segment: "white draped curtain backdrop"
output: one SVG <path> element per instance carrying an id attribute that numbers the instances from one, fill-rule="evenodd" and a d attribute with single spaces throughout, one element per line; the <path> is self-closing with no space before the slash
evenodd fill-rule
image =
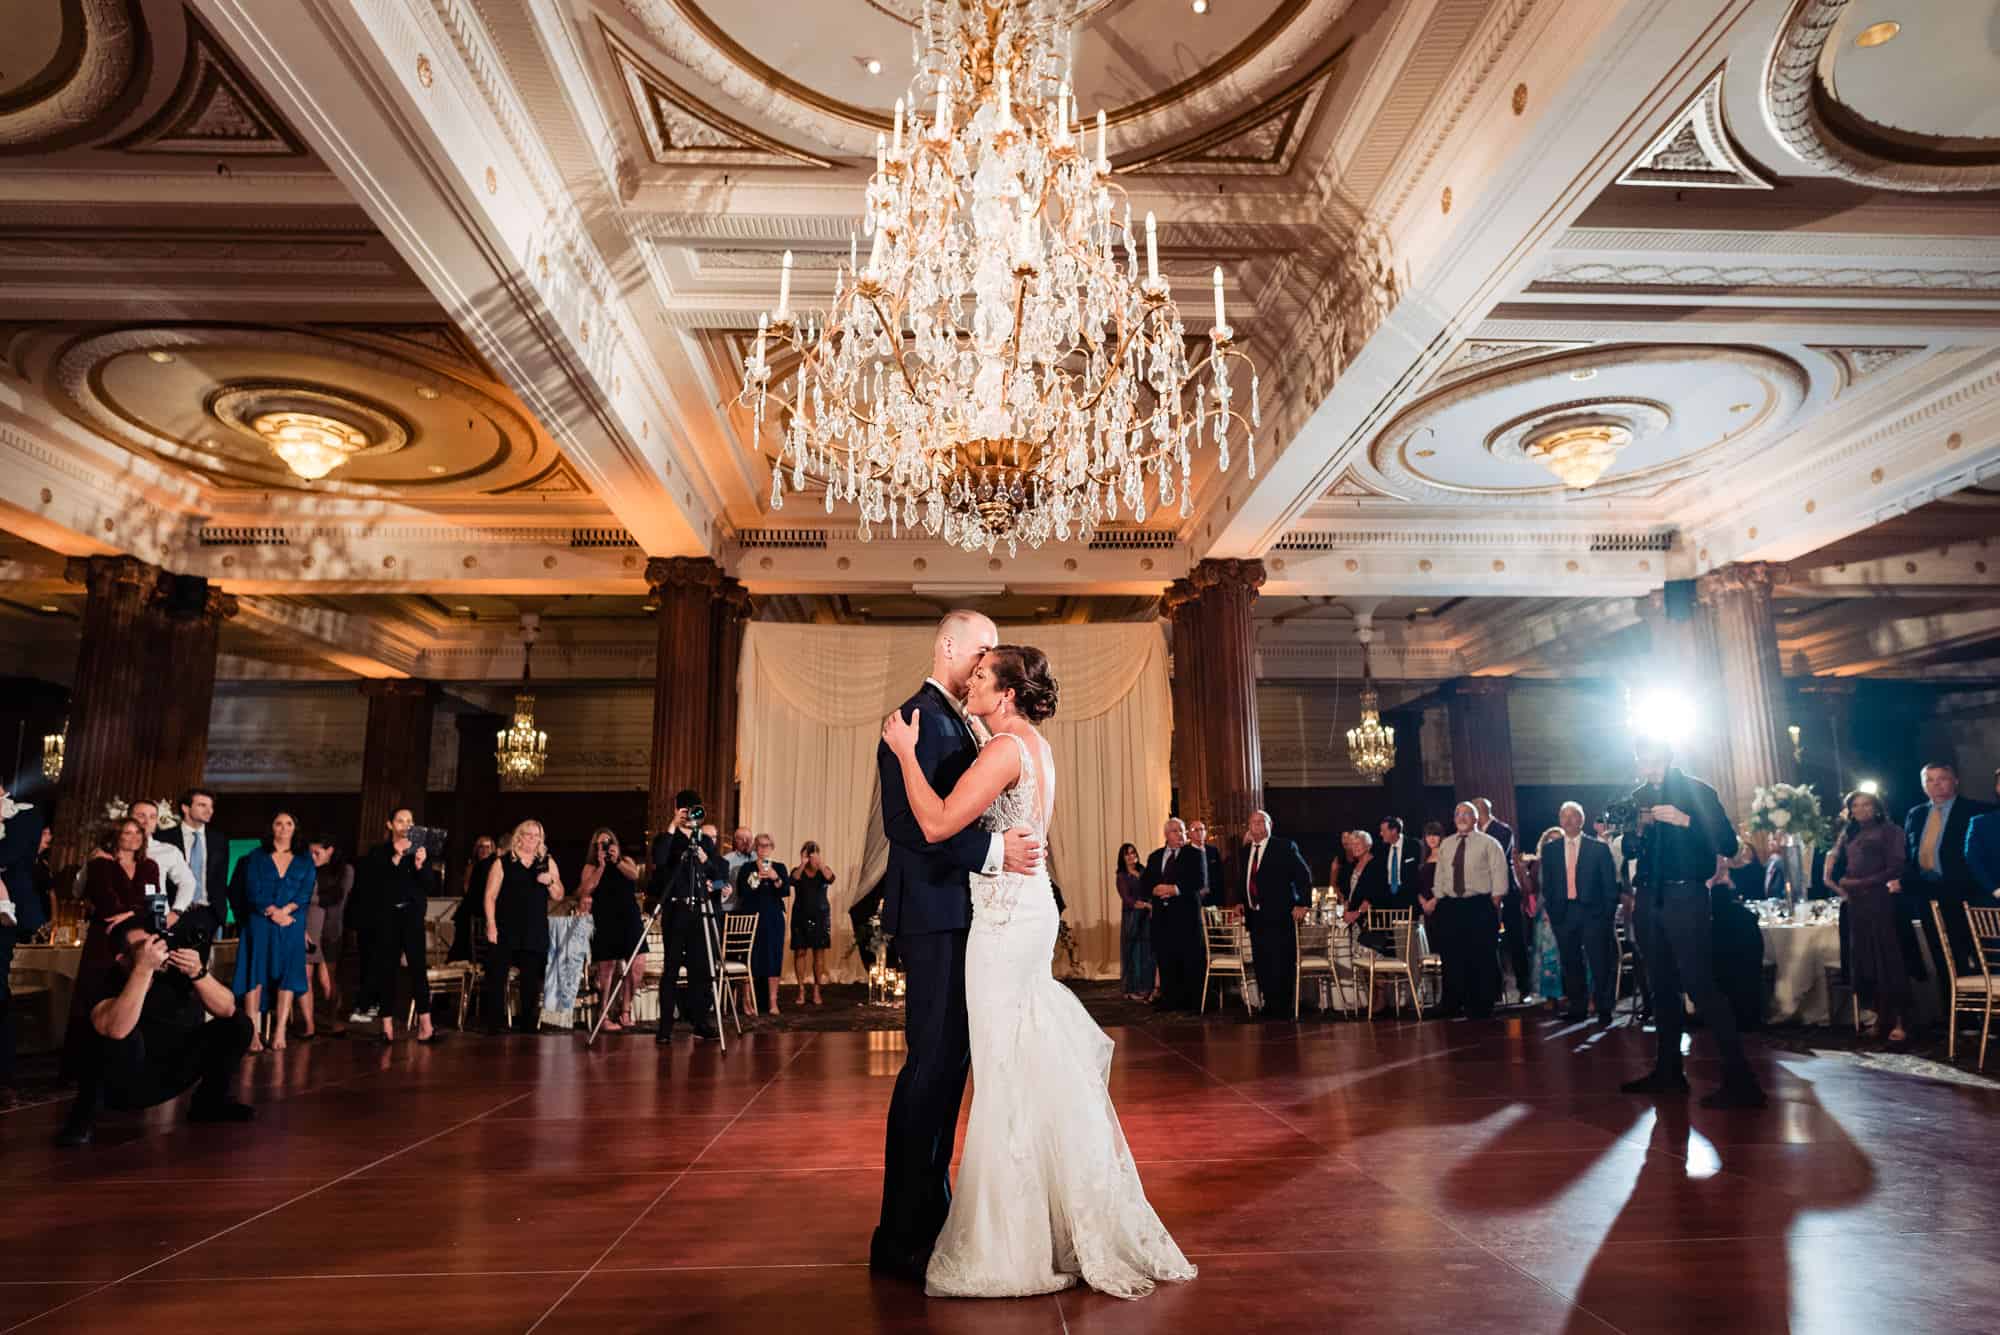
<path id="1" fill-rule="evenodd" d="M 802 842 L 815 839 L 838 879 L 831 894 L 834 932 L 829 964 L 837 981 L 863 977 L 846 910 L 885 874 L 888 849 L 881 827 L 876 749 L 886 716 L 917 690 L 929 672 L 934 632 L 929 628 L 865 628 L 754 623 L 748 625 L 740 664 L 737 769 L 744 824 L 776 840 L 780 859 L 795 867 Z M 1092 978 L 1118 974 L 1120 906 L 1113 874 L 1114 852 L 1126 840 L 1148 849 L 1169 808 L 1171 708 L 1164 627 L 1155 623 L 1001 628 L 1001 642 L 1034 644 L 1047 654 L 1060 691 L 1057 715 L 1042 726 L 1056 757 L 1057 796 L 1050 852 L 1051 877 L 1062 891 L 1083 967 Z"/>

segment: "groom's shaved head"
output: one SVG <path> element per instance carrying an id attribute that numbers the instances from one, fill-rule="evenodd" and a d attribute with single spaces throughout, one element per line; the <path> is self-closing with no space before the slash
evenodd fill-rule
<path id="1" fill-rule="evenodd" d="M 959 698 L 964 699 L 967 684 L 983 653 L 998 642 L 997 626 L 983 614 L 967 609 L 957 609 L 946 614 L 938 623 L 933 650 L 933 677 Z"/>
<path id="2" fill-rule="evenodd" d="M 997 630 L 990 619 L 977 611 L 966 609 L 956 609 L 946 613 L 936 627 L 936 642 L 940 647 L 948 640 L 962 641 L 979 638 L 982 631 L 987 633 L 989 643 L 997 641 Z M 986 644 L 981 644 L 982 651 Z"/>

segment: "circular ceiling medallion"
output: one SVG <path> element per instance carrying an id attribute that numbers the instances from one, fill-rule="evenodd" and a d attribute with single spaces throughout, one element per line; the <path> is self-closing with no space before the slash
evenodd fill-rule
<path id="1" fill-rule="evenodd" d="M 1371 446 L 1369 460 L 1389 492 L 1415 499 L 1455 502 L 1484 497 L 1500 502 L 1535 496 L 1557 499 L 1587 485 L 1590 494 L 1652 494 L 1716 462 L 1733 446 L 1786 421 L 1803 401 L 1809 378 L 1792 360 L 1764 349 L 1694 345 L 1596 347 L 1564 352 L 1454 381 L 1405 409 Z"/>
<path id="2" fill-rule="evenodd" d="M 123 446 L 195 472 L 217 487 L 261 490 L 310 487 L 314 492 L 351 495 L 488 495 L 528 486 L 559 462 L 553 447 L 496 386 L 489 390 L 377 347 L 298 330 L 248 326 L 134 327 L 82 338 L 63 346 L 52 364 L 53 395 L 76 421 Z M 309 483 L 276 450 L 281 443 L 295 460 L 310 459 L 323 476 Z M 164 363 L 148 355 L 168 352 Z"/>

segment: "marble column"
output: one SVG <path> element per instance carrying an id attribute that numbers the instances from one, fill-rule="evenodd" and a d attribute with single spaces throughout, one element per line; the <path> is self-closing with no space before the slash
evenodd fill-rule
<path id="1" fill-rule="evenodd" d="M 657 607 L 658 639 L 648 810 L 648 832 L 663 830 L 672 821 L 674 793 L 684 788 L 695 787 L 710 806 L 717 806 L 722 798 L 712 787 L 715 774 L 712 713 L 716 703 L 712 635 L 715 603 L 722 590 L 723 575 L 717 563 L 707 558 L 680 557 L 649 560 L 645 574 Z"/>
<path id="2" fill-rule="evenodd" d="M 1452 683 L 1447 692 L 1451 739 L 1455 801 L 1485 797 L 1491 801 L 1496 819 L 1517 828 L 1517 811 L 1508 702 L 1509 681 L 1502 677 L 1468 677 Z"/>
<path id="3" fill-rule="evenodd" d="M 153 663 L 151 625 L 146 609 L 162 571 L 125 555 L 69 558 L 65 579 L 86 589 L 64 764 L 51 858 L 55 866 L 77 865 L 87 855 L 111 799 L 133 800 L 148 795 L 153 753 L 139 744 L 140 733 L 152 731 L 141 720 Z"/>
<path id="4" fill-rule="evenodd" d="M 462 870 L 467 864 L 473 843 L 481 833 L 499 838 L 506 832 L 496 827 L 501 788 L 495 752 L 499 737 L 511 723 L 510 717 L 488 713 L 467 713 L 457 716 L 458 757 L 449 838 L 453 868 Z"/>
<path id="5" fill-rule="evenodd" d="M 1709 607 L 1720 668 L 1719 754 L 1728 757 L 1715 785 L 1732 820 L 1744 821 L 1755 787 L 1790 779 L 1795 767 L 1786 730 L 1786 699 L 1772 601 L 1772 586 L 1784 579 L 1784 567 L 1768 563 L 1734 563 L 1700 578 L 1700 599 Z"/>
<path id="6" fill-rule="evenodd" d="M 1189 577 L 1199 597 L 1195 654 L 1201 659 L 1197 677 L 1211 827 L 1232 837 L 1241 837 L 1250 814 L 1263 803 L 1254 634 L 1252 606 L 1267 575 L 1261 560 L 1202 560 Z"/>
<path id="7" fill-rule="evenodd" d="M 187 789 L 199 783 L 204 775 L 221 623 L 238 614 L 238 600 L 198 577 L 168 576 L 171 583 L 155 607 L 159 620 L 159 656 L 153 695 L 158 716 L 153 788 L 162 796 L 178 801 Z"/>
<path id="8" fill-rule="evenodd" d="M 711 778 L 705 792 L 712 818 L 725 833 L 739 821 L 736 766 L 740 692 L 738 678 L 746 623 L 753 612 L 750 596 L 740 581 L 724 576 L 712 606 L 710 636 L 713 649 L 712 679 L 714 687 L 710 717 Z"/>
<path id="9" fill-rule="evenodd" d="M 1170 619 L 1172 664 L 1171 693 L 1173 720 L 1171 761 L 1172 787 L 1178 792 L 1175 813 L 1185 820 L 1208 819 L 1210 806 L 1200 676 L 1205 656 L 1198 650 L 1199 604 L 1195 589 L 1188 579 L 1174 580 L 1163 596 L 1162 609 Z"/>
<path id="10" fill-rule="evenodd" d="M 436 688 L 431 682 L 412 679 L 380 679 L 363 682 L 361 689 L 368 701 L 356 850 L 362 853 L 384 838 L 386 822 L 398 808 L 409 807 L 419 824 L 424 822 Z"/>

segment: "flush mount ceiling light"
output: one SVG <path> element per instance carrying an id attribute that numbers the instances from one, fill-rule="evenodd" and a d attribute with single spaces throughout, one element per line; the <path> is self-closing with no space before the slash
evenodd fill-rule
<path id="1" fill-rule="evenodd" d="M 321 479 L 371 443 L 366 434 L 346 423 L 319 414 L 297 411 L 276 411 L 253 418 L 249 424 L 293 474 L 308 481 Z"/>
<path id="2" fill-rule="evenodd" d="M 1882 46 L 1893 40 L 1900 34 L 1901 24 L 1894 21 L 1882 21 L 1870 25 L 1860 31 L 1855 38 L 1855 44 L 1858 48 L 1867 49 Z"/>
<path id="3" fill-rule="evenodd" d="M 174 355 L 166 351 L 155 349 L 147 352 L 147 357 L 157 364 L 168 364 L 175 361 Z"/>
<path id="4" fill-rule="evenodd" d="M 1563 426 L 1522 442 L 1522 451 L 1526 457 L 1551 471 L 1568 487 L 1581 490 L 1597 482 L 1611 465 L 1619 451 L 1632 442 L 1633 434 L 1628 426 L 1610 421 L 1593 421 Z"/>

